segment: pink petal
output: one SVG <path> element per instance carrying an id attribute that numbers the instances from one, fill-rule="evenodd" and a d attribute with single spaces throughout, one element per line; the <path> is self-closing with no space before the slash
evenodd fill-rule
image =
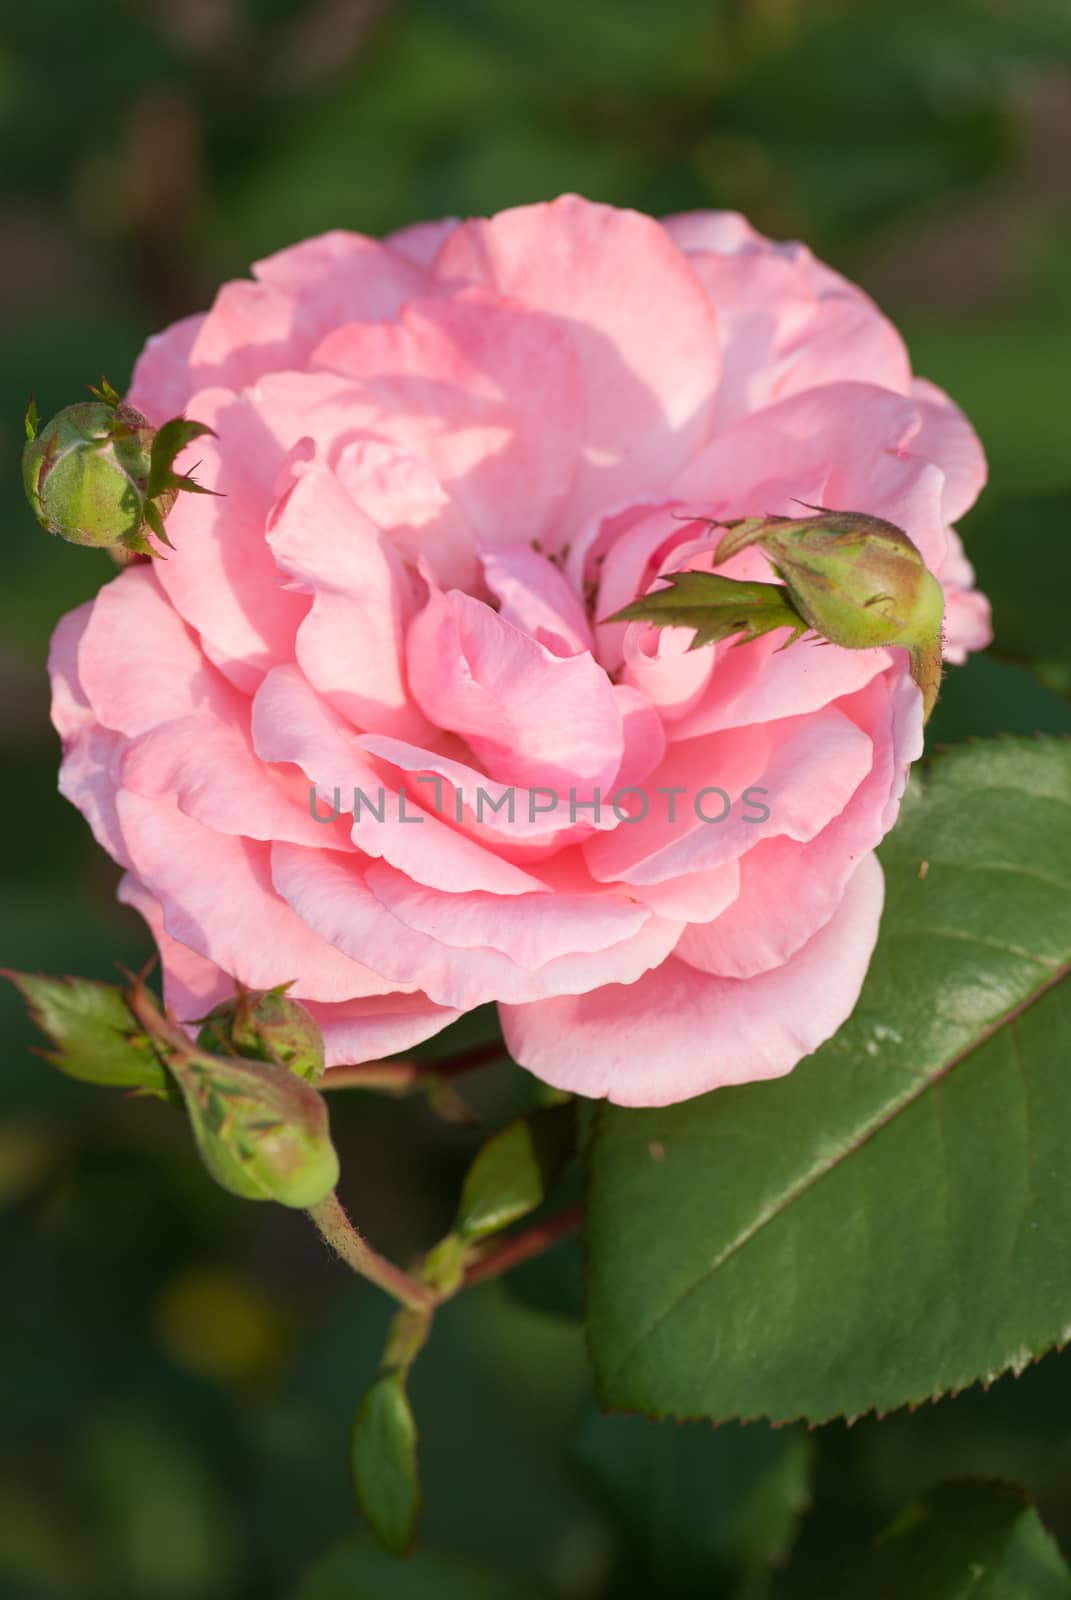
<path id="1" fill-rule="evenodd" d="M 382 857 L 423 884 L 453 892 L 523 893 L 544 888 L 538 880 L 458 832 L 434 813 L 434 792 L 414 787 L 403 804 L 398 789 L 381 778 L 347 728 L 316 695 L 295 667 L 280 667 L 268 675 L 254 699 L 252 721 L 253 740 L 258 756 L 266 762 L 293 763 L 317 789 L 319 814 L 329 818 L 336 805 L 344 815 L 355 812 L 350 838 L 366 856 Z M 354 798 L 356 788 L 365 798 Z"/>
<path id="2" fill-rule="evenodd" d="M 287 364 L 300 366 L 322 336 L 331 329 L 350 321 L 379 322 L 397 317 L 406 302 L 423 292 L 424 272 L 387 244 L 347 230 L 335 230 L 288 247 L 254 264 L 254 278 L 289 297 L 295 305 L 291 335 L 300 343 L 301 359 Z"/>
<path id="3" fill-rule="evenodd" d="M 418 266 L 378 241 L 339 229 L 283 250 L 254 265 L 255 282 L 237 280 L 222 285 L 209 312 L 184 319 L 150 341 L 135 369 L 129 399 L 156 424 L 184 411 L 198 389 L 220 386 L 236 390 L 248 387 L 270 370 L 303 368 L 316 344 L 332 327 L 358 319 L 371 322 L 396 316 L 404 303 L 421 292 L 425 276 Z"/>
<path id="4" fill-rule="evenodd" d="M 431 272 L 443 289 L 464 282 L 480 284 L 561 320 L 578 352 L 584 375 L 585 399 L 579 437 L 585 454 L 572 503 L 573 518 L 662 488 L 708 434 L 719 361 L 716 320 L 697 278 L 659 224 L 647 217 L 566 195 L 552 203 L 526 206 L 462 224 L 445 243 Z"/>
<path id="5" fill-rule="evenodd" d="M 297 629 L 296 656 L 307 679 L 339 713 L 358 726 L 410 738 L 426 736 L 429 725 L 409 700 L 402 655 L 403 626 L 412 603 L 409 581 L 396 556 L 320 459 L 295 468 L 296 480 L 271 514 L 267 538 L 280 569 L 289 576 L 292 586 L 314 596 L 312 608 Z"/>
<path id="6" fill-rule="evenodd" d="M 499 1007 L 505 1038 L 513 1058 L 556 1087 L 626 1105 L 649 1106 L 671 1104 L 722 1086 L 782 1076 L 833 1034 L 854 1009 L 877 936 L 883 896 L 882 874 L 874 856 L 862 859 L 836 915 L 786 965 L 745 982 L 703 974 L 674 957 L 630 986 L 611 986 L 577 997 L 562 997 L 535 1004 Z"/>
<path id="7" fill-rule="evenodd" d="M 466 739 L 492 779 L 526 786 L 547 785 L 567 795 L 571 787 L 584 794 L 611 781 L 620 767 L 623 749 L 621 717 L 609 679 L 589 654 L 559 658 L 478 601 L 455 590 L 446 594 L 434 593 L 409 628 L 408 657 L 410 688 L 419 705 L 433 723 Z"/>
<path id="8" fill-rule="evenodd" d="M 145 733 L 128 747 L 119 769 L 121 786 L 144 796 L 161 799 L 173 797 L 181 811 L 214 831 L 259 840 L 285 839 L 296 843 L 336 850 L 352 850 L 347 830 L 340 821 L 329 825 L 314 819 L 310 812 L 309 785 L 297 774 L 278 770 L 257 757 L 248 732 L 249 708 L 244 705 L 229 722 L 214 716 L 197 715 L 173 720 Z"/>
<path id="9" fill-rule="evenodd" d="M 667 727 L 668 737 L 674 720 L 687 717 L 706 694 L 714 671 L 715 655 L 713 647 L 692 648 L 695 633 L 689 629 L 650 626 L 645 623 L 632 623 L 626 630 L 622 647 L 624 662 L 620 681 L 639 691 L 657 710 Z"/>
<path id="10" fill-rule="evenodd" d="M 193 389 L 223 387 L 236 391 L 249 387 L 264 373 L 279 368 L 296 368 L 303 364 L 304 344 L 296 327 L 296 308 L 292 297 L 266 284 L 237 279 L 222 285 L 198 330 L 188 356 Z"/>
<path id="11" fill-rule="evenodd" d="M 450 946 L 463 949 L 482 948 L 500 951 L 521 967 L 535 970 L 562 957 L 605 950 L 636 934 L 650 918 L 649 910 L 621 892 L 599 890 L 586 894 L 555 893 L 514 896 L 479 894 L 444 894 L 414 883 L 403 874 L 381 863 L 374 863 L 366 870 L 364 882 L 380 902 L 406 926 Z"/>
<path id="12" fill-rule="evenodd" d="M 739 860 L 732 859 L 717 867 L 658 883 L 621 885 L 635 898 L 661 916 L 691 924 L 704 924 L 722 916 L 738 897 L 740 891 L 741 867 Z M 685 928 L 682 939 L 688 936 L 691 928 Z"/>
<path id="13" fill-rule="evenodd" d="M 438 582 L 445 587 L 473 588 L 480 580 L 474 532 L 430 466 L 417 455 L 386 439 L 367 436 L 353 439 L 339 453 L 335 472 L 352 500 L 388 535 L 394 549 L 413 567 L 424 561 Z"/>
<path id="14" fill-rule="evenodd" d="M 673 507 L 660 507 L 637 517 L 624 527 L 607 529 L 605 547 L 602 538 L 596 541 L 590 557 L 597 580 L 597 591 L 593 609 L 596 620 L 597 657 L 608 672 L 616 672 L 624 660 L 624 642 L 629 624 L 602 621 L 649 591 L 663 571 L 673 569 L 672 555 L 676 547 L 694 538 L 698 524 L 686 521 Z M 711 533 L 710 542 L 712 546 L 717 534 Z"/>
<path id="15" fill-rule="evenodd" d="M 272 847 L 272 873 L 276 888 L 310 928 L 357 961 L 373 962 L 390 982 L 421 988 L 437 1004 L 466 1009 L 496 999 L 519 1003 L 553 994 L 580 992 L 605 983 L 630 982 L 665 959 L 680 934 L 681 924 L 648 916 L 637 933 L 602 951 L 568 954 L 533 971 L 522 967 L 500 952 L 484 947 L 456 948 L 402 924 L 367 887 L 357 860 L 281 843 Z"/>
<path id="16" fill-rule="evenodd" d="M 199 706 L 224 703 L 229 690 L 205 660 L 193 636 L 164 595 L 157 580 L 159 564 L 131 566 L 101 589 L 92 605 L 78 649 L 78 671 L 83 692 L 101 724 L 132 737 L 169 719 L 190 714 Z"/>
<path id="17" fill-rule="evenodd" d="M 893 822 L 911 762 L 921 756 L 923 743 L 921 699 L 914 685 L 894 671 L 841 705 L 871 734 L 875 755 L 873 768 L 844 809 L 813 840 L 800 842 L 784 837 L 761 839 L 741 860 L 740 896 L 717 920 L 686 929 L 676 950 L 677 956 L 705 972 L 744 980 L 783 964 L 834 916 L 858 862 L 879 844 Z"/>
<path id="18" fill-rule="evenodd" d="M 447 218 L 435 222 L 417 223 L 396 231 L 385 238 L 386 245 L 405 259 L 422 266 L 430 266 L 443 245 L 459 224 L 456 218 Z"/>
<path id="19" fill-rule="evenodd" d="M 127 400 L 156 426 L 183 412 L 192 393 L 204 386 L 190 371 L 190 354 L 205 320 L 205 313 L 198 313 L 176 322 L 160 333 L 149 338 L 135 365 Z"/>
<path id="20" fill-rule="evenodd" d="M 309 1003 L 308 1007 L 323 1035 L 326 1066 L 369 1062 L 410 1049 L 436 1034 L 461 1016 L 459 1010 L 436 1006 L 423 993 L 393 993 L 336 1004 Z"/>
<path id="21" fill-rule="evenodd" d="M 742 213 L 726 210 L 711 211 L 699 210 L 669 215 L 662 219 L 663 226 L 672 240 L 683 253 L 690 256 L 698 252 L 715 252 L 729 255 L 747 250 L 757 250 L 769 245 L 778 255 L 790 248 L 778 243 L 772 244 L 754 228 Z"/>
<path id="22" fill-rule="evenodd" d="M 51 720 L 64 742 L 96 724 L 97 717 L 82 685 L 79 672 L 79 653 L 84 635 L 91 620 L 96 601 L 90 600 L 65 614 L 56 625 L 50 643 L 48 666 L 52 689 Z"/>
<path id="23" fill-rule="evenodd" d="M 179 460 L 182 471 L 199 462 L 196 479 L 225 498 L 181 493 L 166 523 L 175 550 L 154 568 L 159 582 L 178 613 L 200 632 L 222 670 L 243 690 L 251 691 L 274 660 L 293 658 L 297 628 L 309 608 L 309 599 L 287 590 L 265 539 L 265 522 L 275 498 L 273 480 L 293 439 L 285 447 L 271 434 L 249 396 L 219 390 L 199 392 L 191 403 L 191 415 L 217 429 L 219 439 L 199 439 Z"/>
<path id="24" fill-rule="evenodd" d="M 161 906 L 135 877 L 128 873 L 121 879 L 117 892 L 118 899 L 138 912 L 147 923 L 160 953 L 165 1006 L 181 1021 L 190 1022 L 202 1019 L 216 1005 L 234 996 L 234 980 L 212 962 L 172 937 L 166 930 Z"/>
<path id="25" fill-rule="evenodd" d="M 915 454 L 915 440 L 921 426 L 921 413 L 914 401 L 872 385 L 840 382 L 805 391 L 749 415 L 717 437 L 674 482 L 673 493 L 684 501 L 713 503 L 715 516 L 774 515 L 782 509 L 771 501 L 770 484 L 775 470 L 780 491 L 809 500 L 817 480 L 826 484 L 820 503 L 829 508 L 863 511 L 888 518 L 909 533 L 932 568 L 938 569 L 946 551 L 945 520 L 942 507 L 943 476 L 938 467 Z"/>
<path id="26" fill-rule="evenodd" d="M 53 633 L 49 655 L 49 671 L 52 683 L 52 721 L 62 738 L 63 754 L 58 785 L 60 793 L 81 811 L 98 842 L 121 864 L 126 859 L 115 806 L 117 758 L 125 742 L 120 734 L 100 725 L 79 678 L 79 650 L 96 602 L 88 602 L 63 617 Z"/>
<path id="27" fill-rule="evenodd" d="M 307 928 L 272 888 L 268 845 L 217 833 L 182 813 L 172 801 L 149 799 L 126 790 L 117 797 L 118 814 L 132 871 L 162 908 L 168 934 L 251 987 L 264 988 L 293 980 L 295 997 L 331 1001 L 387 992 L 392 987 L 369 969 L 346 957 Z M 333 852 L 306 852 L 326 857 Z"/>
<path id="28" fill-rule="evenodd" d="M 864 686 L 892 665 L 894 653 L 882 650 L 842 650 L 815 638 L 801 638 L 785 649 L 785 632 L 780 630 L 743 645 L 728 642 L 718 650 L 716 666 L 707 693 L 691 712 L 668 727 L 669 736 L 675 740 L 689 739 L 733 727 L 744 727 L 788 716 L 807 715 Z"/>
<path id="29" fill-rule="evenodd" d="M 906 395 L 911 384 L 910 363 L 900 334 L 863 292 L 821 264 L 802 245 L 775 245 L 753 231 L 741 218 L 697 213 L 689 217 L 667 219 L 666 228 L 687 255 L 717 314 L 722 354 L 722 376 L 718 394 L 717 422 L 721 428 L 773 401 L 815 386 L 859 379 Z"/>
<path id="30" fill-rule="evenodd" d="M 802 842 L 812 838 L 842 810 L 870 770 L 874 758 L 870 738 L 839 710 L 831 707 L 812 716 L 771 723 L 671 745 L 662 766 L 645 785 L 649 800 L 647 816 L 587 841 L 583 853 L 593 877 L 602 882 L 661 883 L 737 859 L 764 837 L 784 835 Z M 772 816 L 766 821 L 748 821 L 749 807 L 742 803 L 746 790 L 759 788 Z M 701 792 L 709 786 L 725 791 L 731 806 L 723 821 L 716 820 L 727 808 L 722 794 Z M 705 822 L 697 813 L 697 805 L 711 819 Z"/>
<path id="31" fill-rule="evenodd" d="M 648 698 L 639 690 L 629 684 L 615 684 L 614 693 L 622 719 L 624 750 L 621 765 L 615 779 L 615 790 L 625 786 L 638 785 L 656 768 L 665 755 L 666 736 L 662 719 Z"/>
<path id="32" fill-rule="evenodd" d="M 548 534 L 572 482 L 582 421 L 579 376 L 571 341 L 556 322 L 478 290 L 407 305 L 399 322 L 372 327 L 355 323 L 339 328 L 316 349 L 314 363 L 357 380 L 362 386 L 361 412 L 353 420 L 419 456 L 432 467 L 480 539 L 490 543 L 525 542 Z"/>
<path id="33" fill-rule="evenodd" d="M 537 551 L 522 545 L 510 545 L 484 552 L 482 559 L 487 584 L 500 602 L 499 615 L 557 655 L 573 655 L 592 649 L 592 636 L 581 598 L 558 567 Z"/>
<path id="34" fill-rule="evenodd" d="M 987 465 L 980 441 L 962 411 L 935 385 L 924 379 L 915 379 L 911 392 L 920 412 L 922 425 L 910 446 L 916 453 L 940 466 L 945 476 L 943 509 L 946 520 L 953 524 L 971 508 L 987 480 Z"/>
<path id="35" fill-rule="evenodd" d="M 577 840 L 589 837 L 593 831 L 617 827 L 617 820 L 605 805 L 596 817 L 592 805 L 572 805 L 567 792 L 497 783 L 471 764 L 436 752 L 375 735 L 362 735 L 359 747 L 405 774 L 422 774 L 428 786 L 422 790 L 416 787 L 421 779 L 403 785 L 418 801 L 463 828 L 468 835 L 530 862 L 560 851 Z M 645 729 L 630 716 L 631 708 L 615 689 L 615 697 L 622 709 L 623 729 L 642 739 Z M 627 749 L 621 768 L 629 757 Z"/>

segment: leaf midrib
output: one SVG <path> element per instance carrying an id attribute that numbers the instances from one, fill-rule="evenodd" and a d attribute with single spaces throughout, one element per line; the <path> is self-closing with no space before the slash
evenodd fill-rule
<path id="1" fill-rule="evenodd" d="M 667 1304 L 636 1336 L 613 1369 L 613 1376 L 618 1376 L 627 1366 L 636 1350 L 671 1316 L 765 1228 L 844 1161 L 850 1159 L 872 1139 L 965 1061 L 986 1045 L 1002 1029 L 1014 1023 L 1071 974 L 1071 962 L 1065 962 L 1034 990 L 983 1028 L 971 1042 L 898 1100 L 892 1102 L 831 1159 L 817 1165 L 726 1245 L 710 1265 Z"/>

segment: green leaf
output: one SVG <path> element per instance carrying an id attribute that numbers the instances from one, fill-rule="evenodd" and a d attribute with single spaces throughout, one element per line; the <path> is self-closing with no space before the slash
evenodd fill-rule
<path id="1" fill-rule="evenodd" d="M 140 1028 L 116 986 L 73 977 L 54 978 L 0 969 L 0 973 L 18 988 L 28 1003 L 31 1017 L 57 1048 L 41 1054 L 68 1076 L 85 1081 L 115 1087 L 142 1089 L 166 1096 L 170 1091 L 170 1080 L 146 1033 Z"/>
<path id="2" fill-rule="evenodd" d="M 739 581 L 715 574 L 691 571 L 663 576 L 668 587 L 650 593 L 603 620 L 607 622 L 645 621 L 655 625 L 693 628 L 696 634 L 689 648 L 694 649 L 741 633 L 741 643 L 786 626 L 793 631 L 788 644 L 807 630 L 808 625 L 789 602 L 785 588 L 777 584 Z"/>
<path id="3" fill-rule="evenodd" d="M 307 1576 L 293 1600 L 388 1600 L 549 1600 L 550 1591 L 537 1581 L 514 1573 L 501 1572 L 452 1556 L 421 1549 L 401 1563 L 366 1539 L 354 1538 L 332 1550 Z"/>
<path id="4" fill-rule="evenodd" d="M 173 549 L 174 547 L 166 531 L 163 517 L 157 504 L 151 500 L 147 500 L 144 507 L 144 522 L 159 541 L 167 547 Z M 126 541 L 127 547 L 140 553 L 156 554 L 140 531 Z"/>
<path id="5" fill-rule="evenodd" d="M 871 1549 L 821 1592 L 824 1600 L 960 1600 L 969 1595 L 971 1600 L 1067 1600 L 1071 1595 L 1071 1577 L 1053 1538 L 1048 1534 L 1023 1491 L 1011 1485 L 966 1481 L 941 1485 L 908 1507 L 875 1541 Z"/>
<path id="6" fill-rule="evenodd" d="M 569 1103 L 534 1112 L 515 1120 L 490 1139 L 480 1150 L 465 1177 L 455 1228 L 464 1240 L 475 1240 L 505 1228 L 540 1205 L 551 1186 L 576 1149 L 576 1118 L 574 1105 Z"/>
<path id="7" fill-rule="evenodd" d="M 1029 670 L 983 655 L 973 655 L 965 665 L 952 667 L 944 674 L 940 696 L 926 729 L 929 747 L 960 742 L 968 738 L 988 738 L 1002 733 L 1023 735 L 1071 733 L 1071 701 L 1041 684 Z"/>
<path id="8" fill-rule="evenodd" d="M 759 1594 L 770 1569 L 786 1561 L 809 1500 L 812 1443 L 803 1431 L 731 1426 L 716 1430 L 708 1424 L 675 1424 L 636 1417 L 592 1415 L 585 1420 L 574 1447 L 574 1457 L 621 1527 L 634 1562 L 638 1562 L 649 1593 L 728 1593 L 731 1579 L 746 1583 L 748 1596 Z"/>
<path id="9" fill-rule="evenodd" d="M 215 430 L 209 426 L 180 416 L 167 421 L 157 431 L 152 442 L 147 494 L 152 500 L 171 488 L 180 488 L 205 493 L 213 492 L 198 486 L 189 475 L 179 475 L 174 470 L 174 462 L 183 449 L 197 438 L 207 436 L 215 437 Z"/>
<path id="10" fill-rule="evenodd" d="M 1071 741 L 1008 739 L 939 756 L 926 786 L 914 783 L 898 826 L 880 852 L 886 871 L 886 905 L 879 942 L 856 1012 L 835 1038 L 780 1082 L 732 1088 L 658 1111 L 602 1110 L 593 1146 L 587 1227 L 589 1332 L 601 1397 L 607 1406 L 691 1416 L 825 1419 L 918 1402 L 1021 1367 L 1070 1335 L 1071 1192 L 1066 1179 L 1071 1113 L 1066 1067 L 1071 1049 L 1071 825 Z"/>
<path id="11" fill-rule="evenodd" d="M 406 1554 L 415 1535 L 421 1500 L 417 1463 L 416 1428 L 406 1391 L 405 1376 L 400 1370 L 381 1373 L 365 1394 L 356 1416 L 352 1434 L 351 1457 L 354 1485 L 359 1506 L 382 1545 L 395 1555 Z"/>
<path id="12" fill-rule="evenodd" d="M 118 407 L 121 403 L 121 396 L 103 374 L 99 386 L 89 385 L 89 390 L 98 400 L 112 407 Z"/>

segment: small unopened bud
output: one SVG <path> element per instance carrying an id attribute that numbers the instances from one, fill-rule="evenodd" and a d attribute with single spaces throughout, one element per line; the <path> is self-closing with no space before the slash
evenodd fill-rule
<path id="1" fill-rule="evenodd" d="M 198 1036 L 198 1048 L 212 1054 L 246 1057 L 281 1066 L 312 1083 L 316 1082 L 324 1069 L 324 1052 L 322 1036 L 310 1013 L 300 1004 L 287 996 L 283 987 L 264 992 L 240 991 L 235 998 L 216 1007 L 203 1021 Z"/>
<path id="2" fill-rule="evenodd" d="M 23 456 L 23 479 L 28 501 L 43 529 L 73 544 L 145 554 L 155 554 L 147 536 L 150 532 L 169 545 L 163 524 L 181 489 L 207 493 L 191 477 L 173 471 L 175 457 L 192 439 L 213 431 L 204 425 L 177 418 L 155 430 L 141 413 L 120 400 L 116 392 L 104 381 L 92 400 L 67 406 L 41 428 L 32 402 L 26 416 L 27 441 Z"/>
<path id="3" fill-rule="evenodd" d="M 889 521 L 860 513 L 823 511 L 801 519 L 776 517 L 750 518 L 729 525 L 714 558 L 718 565 L 748 546 L 760 546 L 785 584 L 790 601 L 808 625 L 832 643 L 852 649 L 901 646 L 910 650 L 913 674 L 922 689 L 927 715 L 940 685 L 941 637 L 944 601 L 942 589 L 909 536 Z"/>
<path id="4" fill-rule="evenodd" d="M 244 1199 L 271 1200 L 296 1209 L 317 1205 L 335 1189 L 340 1167 L 330 1138 L 326 1105 L 320 1093 L 282 1066 L 192 1052 L 175 1054 L 168 1063 L 182 1091 L 199 1151 L 211 1175 L 226 1189 Z"/>

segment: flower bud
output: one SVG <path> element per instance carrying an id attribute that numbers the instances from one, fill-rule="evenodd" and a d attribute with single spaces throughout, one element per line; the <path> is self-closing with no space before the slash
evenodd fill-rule
<path id="1" fill-rule="evenodd" d="M 943 591 L 909 536 L 889 521 L 860 513 L 821 511 L 815 516 L 797 519 L 780 517 L 748 518 L 730 525 L 715 554 L 718 565 L 746 547 L 758 545 L 768 557 L 785 585 L 790 601 L 809 626 L 832 643 L 851 649 L 902 646 L 910 651 L 913 674 L 922 689 L 927 715 L 936 697 L 940 681 L 941 633 L 944 605 Z"/>
<path id="2" fill-rule="evenodd" d="M 169 545 L 163 524 L 181 489 L 207 493 L 188 475 L 173 471 L 175 457 L 192 439 L 213 431 L 204 425 L 178 417 L 155 430 L 141 413 L 125 403 L 104 379 L 93 400 L 69 405 L 40 429 L 32 401 L 26 416 L 27 441 L 23 456 L 23 479 L 28 501 L 43 529 L 73 544 L 150 555 L 155 553 L 146 535 L 150 532 Z"/>
<path id="3" fill-rule="evenodd" d="M 211 1175 L 225 1188 L 241 1198 L 274 1201 L 289 1207 L 306 1208 L 320 1203 L 335 1189 L 340 1167 L 330 1138 L 325 1101 L 315 1089 L 283 1067 L 231 1057 L 221 1058 L 193 1051 L 174 1054 L 168 1062 L 183 1094 L 200 1154 Z"/>
<path id="4" fill-rule="evenodd" d="M 154 431 L 144 416 L 129 406 L 89 400 L 66 407 L 26 444 L 23 460 L 23 478 L 28 499 L 42 527 L 73 544 L 102 548 L 118 543 L 131 548 L 144 524 Z M 159 509 L 165 516 L 176 498 L 172 489 Z"/>
<path id="5" fill-rule="evenodd" d="M 322 1037 L 311 1015 L 302 1005 L 288 997 L 282 987 L 261 993 L 241 990 L 234 999 L 220 1004 L 203 1020 L 197 1042 L 200 1049 L 215 1055 L 246 1057 L 281 1066 L 311 1083 L 316 1083 L 324 1068 L 324 1051 Z"/>

